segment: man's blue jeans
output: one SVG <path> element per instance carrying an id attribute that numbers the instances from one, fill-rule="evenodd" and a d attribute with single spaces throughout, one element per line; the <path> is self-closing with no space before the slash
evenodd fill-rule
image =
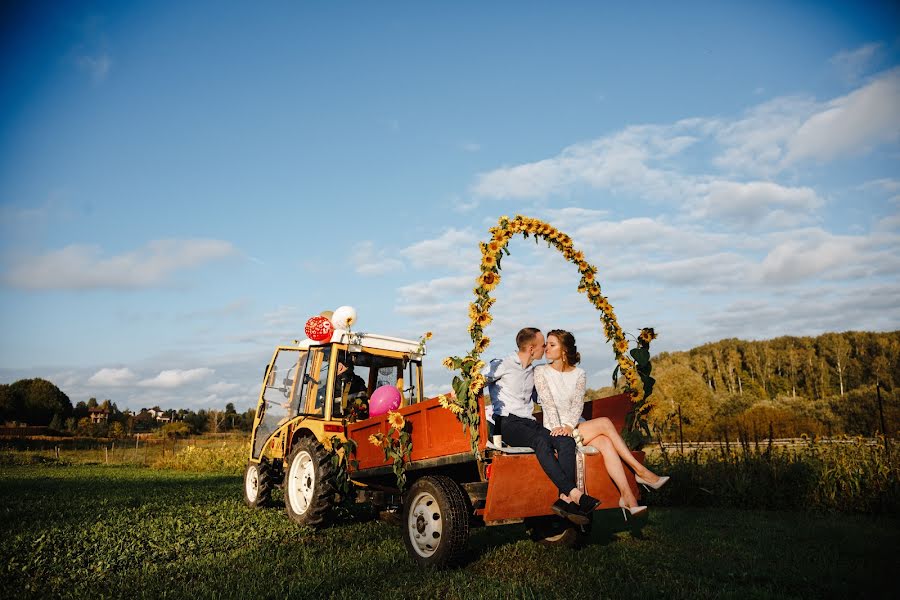
<path id="1" fill-rule="evenodd" d="M 495 421 L 502 435 L 503 442 L 510 446 L 529 447 L 533 449 L 541 467 L 561 493 L 567 495 L 576 487 L 576 444 L 571 436 L 551 436 L 549 431 L 532 419 L 525 419 L 514 415 L 502 416 L 495 415 Z"/>

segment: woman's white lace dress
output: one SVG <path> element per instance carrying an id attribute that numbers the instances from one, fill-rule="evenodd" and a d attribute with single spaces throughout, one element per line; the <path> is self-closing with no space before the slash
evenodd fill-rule
<path id="1" fill-rule="evenodd" d="M 586 387 L 586 375 L 584 370 L 576 367 L 572 371 L 564 372 L 557 371 L 549 365 L 540 365 L 534 369 L 534 380 L 542 410 L 544 427 L 551 430 L 562 425 L 567 425 L 575 429 L 581 420 L 581 415 L 584 408 L 584 398 Z"/>

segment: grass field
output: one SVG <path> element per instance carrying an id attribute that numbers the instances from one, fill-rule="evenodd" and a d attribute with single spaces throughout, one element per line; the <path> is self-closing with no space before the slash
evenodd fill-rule
<path id="1" fill-rule="evenodd" d="M 580 551 L 543 547 L 528 540 L 521 525 L 475 529 L 465 567 L 447 572 L 421 571 L 408 560 L 397 528 L 356 514 L 341 519 L 331 528 L 318 532 L 294 526 L 279 506 L 253 512 L 241 503 L 239 477 L 123 466 L 0 465 L 0 569 L 0 597 L 271 598 L 298 597 L 345 598 L 375 597 L 470 598 L 475 597 L 648 598 L 771 598 L 892 597 L 900 543 L 900 522 L 897 518 L 713 509 L 654 508 L 646 526 L 637 533 L 624 530 L 619 511 L 598 512 L 591 543 Z"/>

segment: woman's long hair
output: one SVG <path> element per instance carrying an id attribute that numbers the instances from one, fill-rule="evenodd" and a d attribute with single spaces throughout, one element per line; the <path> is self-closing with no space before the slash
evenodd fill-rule
<path id="1" fill-rule="evenodd" d="M 581 359 L 580 354 L 577 350 L 576 342 L 574 337 L 570 332 L 559 329 L 555 329 L 548 332 L 547 336 L 555 336 L 562 346 L 564 363 L 573 366 L 578 364 Z"/>

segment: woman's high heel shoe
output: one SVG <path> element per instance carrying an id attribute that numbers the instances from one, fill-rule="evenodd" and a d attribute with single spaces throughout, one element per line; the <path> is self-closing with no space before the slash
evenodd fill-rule
<path id="1" fill-rule="evenodd" d="M 638 506 L 630 507 L 626 506 L 624 499 L 620 497 L 619 505 L 622 510 L 626 523 L 628 519 L 628 512 L 633 516 L 637 516 L 645 514 L 648 510 L 647 506 Z"/>
<path id="2" fill-rule="evenodd" d="M 643 485 L 649 492 L 650 489 L 657 490 L 659 489 L 669 481 L 670 477 L 668 476 L 660 476 L 655 483 L 651 483 L 639 476 L 635 475 L 635 479 L 636 483 Z"/>
<path id="3" fill-rule="evenodd" d="M 592 446 L 579 445 L 577 445 L 577 450 L 581 453 L 585 455 L 594 455 L 599 453 L 598 449 Z"/>

